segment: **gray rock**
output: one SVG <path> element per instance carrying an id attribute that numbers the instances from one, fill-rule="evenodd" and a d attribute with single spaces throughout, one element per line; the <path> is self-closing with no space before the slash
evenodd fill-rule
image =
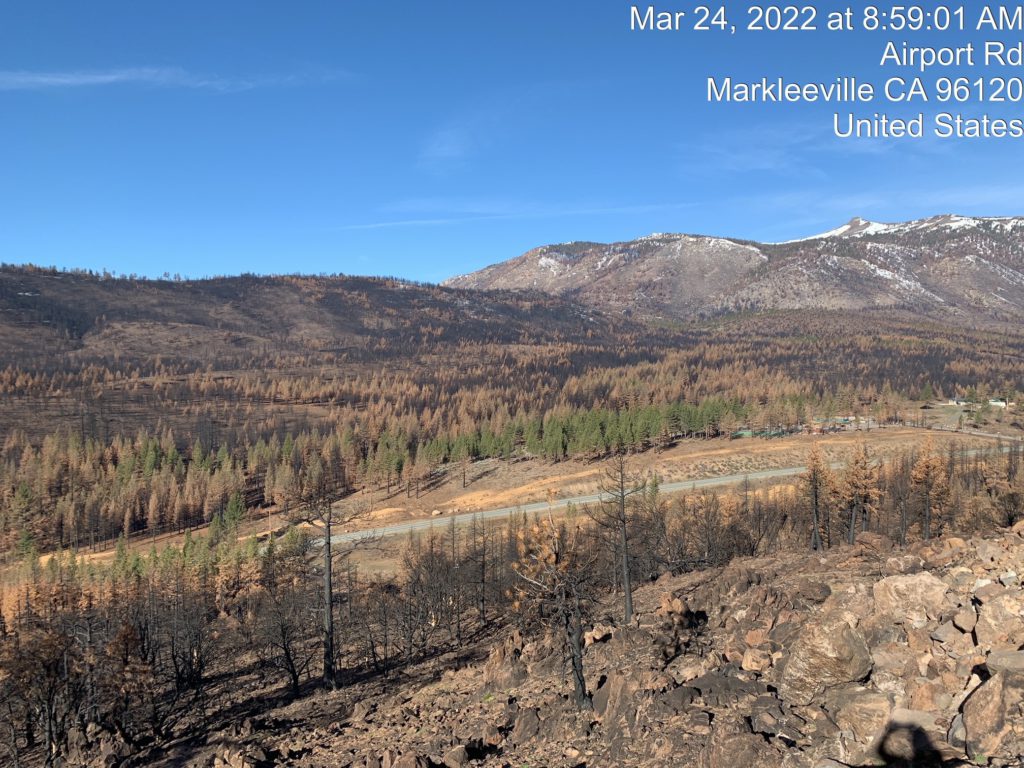
<path id="1" fill-rule="evenodd" d="M 744 680 L 717 672 L 710 672 L 688 683 L 688 685 L 700 691 L 701 696 L 706 704 L 719 707 L 734 707 L 741 701 L 745 699 L 751 699 L 767 693 L 768 689 L 766 684 L 754 681 Z"/>
<path id="2" fill-rule="evenodd" d="M 513 729 L 509 739 L 512 744 L 519 745 L 523 744 L 535 738 L 540 731 L 541 723 L 538 710 L 534 708 L 521 709 L 517 716 Z"/>
<path id="3" fill-rule="evenodd" d="M 1007 672 L 1024 673 L 1024 651 L 1000 650 L 995 650 L 990 653 L 986 660 L 986 667 L 992 675 L 1002 672 Z"/>
<path id="4" fill-rule="evenodd" d="M 964 724 L 962 713 L 957 713 L 950 725 L 947 735 L 947 741 L 953 746 L 959 749 L 966 749 L 966 730 Z"/>
<path id="5" fill-rule="evenodd" d="M 780 695 L 787 703 L 804 705 L 809 704 L 828 688 L 865 679 L 871 671 L 872 663 L 871 656 L 862 634 L 846 622 L 842 616 L 826 616 L 804 626 L 793 646 L 782 673 Z"/>
<path id="6" fill-rule="evenodd" d="M 953 643 L 961 638 L 962 634 L 960 630 L 956 627 L 952 621 L 946 621 L 941 624 L 934 630 L 930 634 L 931 638 L 943 644 L 948 645 Z"/>
<path id="7" fill-rule="evenodd" d="M 1021 584 L 1020 578 L 1016 572 L 1010 571 L 999 576 L 999 582 L 1004 586 L 1010 588 L 1019 588 Z"/>

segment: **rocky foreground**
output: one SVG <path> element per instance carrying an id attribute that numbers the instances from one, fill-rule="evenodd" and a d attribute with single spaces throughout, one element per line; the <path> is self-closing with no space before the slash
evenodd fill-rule
<path id="1" fill-rule="evenodd" d="M 429 768 L 433 766 L 584 766 L 821 767 L 895 765 L 1021 765 L 1024 752 L 1024 650 L 1024 523 L 996 537 L 968 539 L 948 537 L 898 552 L 885 537 L 863 533 L 856 544 L 818 556 L 795 553 L 738 561 L 722 569 L 662 579 L 637 591 L 638 617 L 631 627 L 596 624 L 587 636 L 586 667 L 594 711 L 578 712 L 571 706 L 564 657 L 556 640 L 526 640 L 514 630 L 492 649 L 488 660 L 445 673 L 422 687 L 368 693 L 340 718 L 329 718 L 316 727 L 295 727 L 298 703 L 275 713 L 294 727 L 282 728 L 272 718 L 224 735 L 213 764 L 236 766 L 280 764 L 369 768 Z"/>

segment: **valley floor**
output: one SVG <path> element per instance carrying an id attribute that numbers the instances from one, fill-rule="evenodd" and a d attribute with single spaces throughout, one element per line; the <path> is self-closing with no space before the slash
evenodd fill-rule
<path id="1" fill-rule="evenodd" d="M 590 496 L 597 493 L 604 466 L 601 461 L 569 460 L 555 463 L 538 459 L 489 459 L 473 463 L 467 473 L 465 488 L 457 465 L 441 470 L 440 481 L 417 497 L 403 490 L 360 492 L 359 501 L 369 512 L 339 533 L 350 539 L 358 532 L 395 531 L 389 537 L 353 554 L 354 561 L 364 574 L 391 573 L 410 528 L 445 530 L 452 515 L 465 522 L 468 515 L 550 504 L 555 511 L 565 509 L 565 500 Z M 904 427 L 885 427 L 817 435 L 793 435 L 775 439 L 747 438 L 684 441 L 664 451 L 652 450 L 633 459 L 637 470 L 657 477 L 669 493 L 690 491 L 689 482 L 714 481 L 715 487 L 736 486 L 748 475 L 754 487 L 792 483 L 793 477 L 802 470 L 811 445 L 818 444 L 829 461 L 841 465 L 861 443 L 867 445 L 873 458 L 883 460 L 931 441 L 938 453 L 944 454 L 952 443 L 959 450 L 978 450 L 1000 439 L 1020 439 L 1021 431 L 1009 427 L 986 433 Z M 254 516 L 239 529 L 240 539 L 280 534 L 289 524 L 287 518 L 274 507 Z M 153 547 L 181 547 L 185 534 L 167 534 L 131 540 L 128 550 L 145 554 Z M 87 559 L 107 563 L 115 557 L 112 542 L 102 551 L 81 553 Z M 758 480 L 756 475 L 776 472 L 779 476 Z M 198 527 L 191 535 L 202 535 L 203 529 Z"/>

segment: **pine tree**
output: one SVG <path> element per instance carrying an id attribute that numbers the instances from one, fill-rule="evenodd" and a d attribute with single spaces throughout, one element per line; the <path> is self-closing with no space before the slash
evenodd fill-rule
<path id="1" fill-rule="evenodd" d="M 835 485 L 834 475 L 825 458 L 818 443 L 814 443 L 808 455 L 806 471 L 801 476 L 807 501 L 811 515 L 811 532 L 810 543 L 812 550 L 816 551 L 831 545 L 831 514 Z"/>
<path id="2" fill-rule="evenodd" d="M 613 457 L 606 466 L 599 485 L 600 494 L 603 498 L 595 508 L 587 507 L 587 513 L 598 525 L 611 531 L 617 539 L 616 543 L 620 564 L 624 598 L 623 609 L 624 625 L 632 622 L 633 608 L 631 565 L 629 546 L 632 524 L 630 517 L 628 504 L 630 497 L 642 492 L 646 487 L 646 480 L 629 470 L 628 463 L 625 455 L 620 453 Z"/>
<path id="3" fill-rule="evenodd" d="M 515 604 L 520 610 L 528 603 L 533 603 L 541 619 L 552 622 L 562 638 L 569 655 L 576 705 L 581 709 L 588 709 L 592 707 L 584 673 L 583 640 L 583 625 L 588 616 L 594 597 L 593 576 L 594 557 L 585 547 L 579 526 L 570 530 L 565 523 L 557 524 L 550 518 L 539 522 L 521 533 L 514 571 L 518 578 L 515 586 L 517 597 Z"/>
<path id="4" fill-rule="evenodd" d="M 911 480 L 912 486 L 919 499 L 922 524 L 922 536 L 926 541 L 930 539 L 936 528 L 942 524 L 945 510 L 950 497 L 950 489 L 945 464 L 940 456 L 933 452 L 933 443 L 929 440 L 911 472 Z"/>
<path id="5" fill-rule="evenodd" d="M 847 537 L 848 543 L 854 543 L 858 527 L 867 530 L 881 496 L 877 481 L 877 469 L 872 465 L 866 444 L 861 443 L 855 451 L 845 473 L 842 495 L 843 503 L 849 514 Z"/>

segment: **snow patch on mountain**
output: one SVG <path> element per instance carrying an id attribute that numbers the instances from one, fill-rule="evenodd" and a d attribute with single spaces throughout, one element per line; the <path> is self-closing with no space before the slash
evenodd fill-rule
<path id="1" fill-rule="evenodd" d="M 894 284 L 904 293 L 912 293 L 940 303 L 946 303 L 942 297 L 929 290 L 915 277 L 905 270 L 895 271 L 882 267 L 862 258 L 860 261 L 875 275 Z"/>
<path id="2" fill-rule="evenodd" d="M 555 259 L 545 255 L 540 257 L 538 263 L 541 268 L 547 268 L 554 275 L 558 275 L 562 272 L 564 264 Z"/>
<path id="3" fill-rule="evenodd" d="M 1020 286 L 1024 286 L 1024 274 L 1018 271 L 1006 266 L 994 263 L 984 258 L 972 254 L 965 257 L 966 261 L 983 267 L 993 272 L 1008 283 Z"/>
<path id="4" fill-rule="evenodd" d="M 1024 218 L 1016 217 L 987 218 L 981 217 L 969 217 L 952 214 L 944 214 L 938 216 L 901 223 L 890 223 L 876 222 L 857 217 L 837 228 L 813 236 L 775 243 L 777 245 L 794 244 L 826 239 L 843 238 L 855 238 L 883 235 L 894 235 L 932 231 L 956 232 L 984 227 L 1009 232 L 1024 228 Z"/>

